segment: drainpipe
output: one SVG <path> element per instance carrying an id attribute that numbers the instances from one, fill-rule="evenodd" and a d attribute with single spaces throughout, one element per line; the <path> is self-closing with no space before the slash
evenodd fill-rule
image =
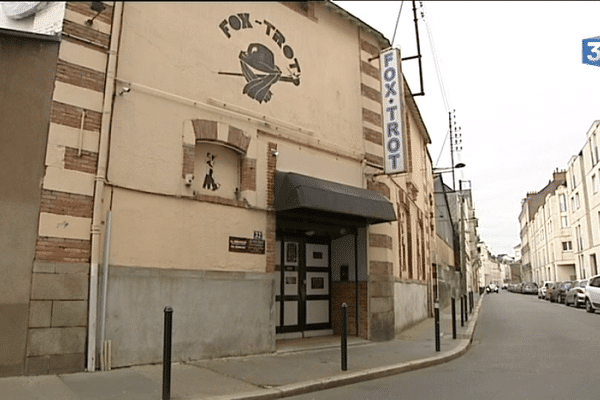
<path id="1" fill-rule="evenodd" d="M 88 336 L 87 361 L 87 371 L 94 372 L 96 363 L 97 310 L 98 292 L 98 267 L 101 253 L 100 238 L 101 226 L 103 215 L 103 196 L 108 158 L 110 124 L 111 122 L 118 48 L 120 37 L 123 8 L 123 2 L 115 2 L 113 14 L 110 49 L 108 53 L 108 57 L 101 126 L 97 172 L 95 178 L 93 217 L 91 232 L 92 237 L 91 246 L 91 261 L 90 270 L 89 293 Z"/>

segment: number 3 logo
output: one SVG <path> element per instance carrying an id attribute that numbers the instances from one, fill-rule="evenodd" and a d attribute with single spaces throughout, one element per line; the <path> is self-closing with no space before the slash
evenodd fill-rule
<path id="1" fill-rule="evenodd" d="M 589 51 L 595 54 L 594 58 L 592 55 L 587 55 L 588 60 L 593 61 L 599 61 L 600 59 L 600 42 L 588 42 L 587 45 L 592 48 Z"/>

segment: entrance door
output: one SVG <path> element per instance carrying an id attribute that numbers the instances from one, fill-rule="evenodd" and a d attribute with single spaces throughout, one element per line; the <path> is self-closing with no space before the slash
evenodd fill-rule
<path id="1" fill-rule="evenodd" d="M 309 336 L 317 330 L 331 329 L 330 310 L 330 243 L 324 240 L 297 238 L 290 237 L 277 241 L 279 285 L 276 298 L 277 304 L 277 333 L 301 332 L 303 336 Z"/>

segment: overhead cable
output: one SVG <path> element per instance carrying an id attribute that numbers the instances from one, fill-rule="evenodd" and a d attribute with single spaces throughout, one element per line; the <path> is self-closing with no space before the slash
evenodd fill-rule
<path id="1" fill-rule="evenodd" d="M 434 42 L 432 30 L 428 21 L 425 17 L 426 13 L 423 11 L 422 15 L 427 31 L 431 50 L 437 77 L 441 92 L 442 98 L 446 111 L 448 112 L 450 111 L 448 94 L 447 93 L 444 84 L 443 74 L 441 68 L 441 61 L 439 56 Z M 425 5 L 421 1 L 421 6 L 425 11 Z"/>
<path id="2" fill-rule="evenodd" d="M 391 45 L 393 47 L 394 42 L 398 26 L 404 1 L 401 1 L 400 8 L 398 14 L 396 23 L 394 31 L 392 40 Z"/>

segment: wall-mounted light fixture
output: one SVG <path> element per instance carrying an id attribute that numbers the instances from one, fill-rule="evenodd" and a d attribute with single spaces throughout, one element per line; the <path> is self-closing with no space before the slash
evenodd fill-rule
<path id="1" fill-rule="evenodd" d="M 94 20 L 101 12 L 105 10 L 106 6 L 103 2 L 97 2 L 91 2 L 91 9 L 96 12 L 96 15 L 90 19 L 87 20 L 86 23 L 89 27 L 92 25 Z"/>
<path id="2" fill-rule="evenodd" d="M 120 96 L 121 96 L 125 93 L 129 93 L 131 90 L 131 88 L 129 87 L 122 87 L 118 94 Z"/>

